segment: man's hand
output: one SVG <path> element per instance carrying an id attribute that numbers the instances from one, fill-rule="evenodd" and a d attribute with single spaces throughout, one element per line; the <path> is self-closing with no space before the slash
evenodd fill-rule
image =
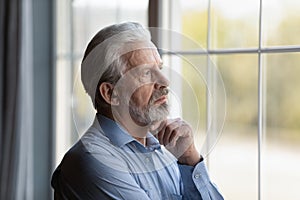
<path id="1" fill-rule="evenodd" d="M 156 136 L 161 144 L 163 145 L 178 159 L 179 163 L 194 166 L 201 160 L 201 156 L 197 151 L 194 144 L 192 129 L 190 125 L 178 117 L 177 119 L 166 120 L 162 122 L 159 127 L 158 132 Z"/>

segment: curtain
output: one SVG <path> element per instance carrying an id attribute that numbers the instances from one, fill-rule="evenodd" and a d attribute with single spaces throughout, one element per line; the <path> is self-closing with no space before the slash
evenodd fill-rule
<path id="1" fill-rule="evenodd" d="M 19 151 L 19 158 L 17 178 L 17 184 L 14 192 L 16 193 L 16 199 L 30 200 L 34 199 L 33 194 L 34 187 L 33 174 L 33 52 L 32 15 L 32 0 L 22 0 L 22 29 L 21 44 L 21 48 L 20 79 L 19 83 L 20 87 L 20 94 L 21 98 L 18 98 L 19 111 L 18 116 L 20 117 L 19 126 L 18 132 L 20 136 Z"/>
<path id="2" fill-rule="evenodd" d="M 18 127 L 17 127 L 19 119 L 18 114 L 18 108 L 17 99 L 20 98 L 18 85 L 19 81 L 20 61 L 21 50 L 20 46 L 21 34 L 20 19 L 21 11 L 20 0 L 1 0 L 1 29 L 0 31 L 1 35 L 0 46 L 1 52 L 0 56 L 1 68 L 1 120 L 0 125 L 1 129 L 0 146 L 1 163 L 0 164 L 0 172 L 1 194 L 0 199 L 16 199 L 13 192 L 17 182 L 18 151 L 18 145 L 20 141 L 20 136 L 18 133 Z"/>
<path id="3" fill-rule="evenodd" d="M 32 106 L 30 105 L 32 94 L 31 78 L 32 61 L 30 37 L 30 0 L 1 0 L 0 7 L 0 99 L 0 185 L 0 199 L 32 199 L 32 182 L 30 183 L 32 175 L 31 169 L 32 155 L 32 125 Z"/>

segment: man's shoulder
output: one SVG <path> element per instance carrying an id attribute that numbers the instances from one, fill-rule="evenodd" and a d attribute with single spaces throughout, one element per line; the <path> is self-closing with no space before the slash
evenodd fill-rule
<path id="1" fill-rule="evenodd" d="M 68 151 L 65 155 L 61 163 L 62 168 L 77 168 L 81 170 L 88 169 L 91 167 L 95 168 L 101 167 L 103 163 L 102 161 L 110 158 L 109 160 L 120 160 L 120 150 L 112 144 L 108 138 L 99 130 L 91 126 L 85 133 Z"/>
<path id="2" fill-rule="evenodd" d="M 84 150 L 91 153 L 99 151 L 102 152 L 110 148 L 112 148 L 112 145 L 108 137 L 106 137 L 102 130 L 100 130 L 92 126 L 93 127 L 90 127 L 80 139 L 81 144 L 84 146 Z"/>
<path id="3" fill-rule="evenodd" d="M 74 145 L 70 148 L 66 154 L 65 153 L 64 159 L 68 158 L 75 159 L 94 159 L 96 153 L 97 154 L 105 154 L 112 151 L 110 150 L 115 148 L 113 146 L 107 137 L 105 136 L 101 130 L 99 130 L 92 126 L 88 129 Z"/>

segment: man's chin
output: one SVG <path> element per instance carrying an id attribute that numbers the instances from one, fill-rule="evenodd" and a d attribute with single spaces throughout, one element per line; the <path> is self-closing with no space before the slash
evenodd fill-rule
<path id="1" fill-rule="evenodd" d="M 153 105 L 148 109 L 142 109 L 135 106 L 130 106 L 129 111 L 130 116 L 137 125 L 145 127 L 146 126 L 150 126 L 150 127 L 154 125 L 159 124 L 163 121 L 166 120 L 169 113 L 168 103 L 164 103 L 160 105 Z"/>

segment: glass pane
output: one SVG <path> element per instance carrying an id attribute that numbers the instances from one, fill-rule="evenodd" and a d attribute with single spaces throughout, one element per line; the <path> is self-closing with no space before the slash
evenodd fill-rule
<path id="1" fill-rule="evenodd" d="M 235 48 L 258 47 L 258 31 L 259 5 L 259 1 L 248 0 L 244 1 L 234 0 L 229 0 L 225 1 L 221 0 L 211 0 L 211 37 L 210 41 L 211 43 L 211 48 L 215 49 L 224 48 Z"/>
<path id="2" fill-rule="evenodd" d="M 96 32 L 105 26 L 115 23 L 126 21 L 136 21 L 147 27 L 147 16 L 148 0 L 127 0 L 129 1 L 115 0 L 106 1 L 102 0 L 74 0 L 72 1 L 56 1 L 57 14 L 56 33 L 57 60 L 56 71 L 56 150 L 56 162 L 59 162 L 66 151 L 91 124 L 94 116 L 95 110 L 93 109 L 91 101 L 85 92 L 81 83 L 79 70 L 82 57 L 87 44 Z"/>
<path id="3" fill-rule="evenodd" d="M 71 109 L 70 98 L 72 89 L 72 84 L 69 84 L 72 82 L 71 71 L 71 64 L 69 59 L 59 58 L 56 61 L 56 86 L 55 90 L 56 92 L 55 98 L 56 104 L 56 109 L 55 111 L 56 115 L 55 119 L 56 129 L 56 156 L 55 161 L 57 165 L 60 162 L 65 152 L 69 148 L 73 141 L 71 140 L 73 131 L 71 130 L 72 124 Z"/>
<path id="4" fill-rule="evenodd" d="M 148 8 L 148 0 L 129 0 L 125 1 L 119 0 L 75 0 L 72 5 L 73 11 L 73 18 L 74 26 L 73 24 L 74 46 L 74 51 L 76 55 L 82 55 L 85 48 L 87 44 L 94 35 L 102 28 L 109 25 L 116 23 L 120 23 L 126 21 L 133 21 L 141 23 L 142 25 L 146 27 L 148 26 L 147 22 L 148 18 L 147 16 Z"/>
<path id="5" fill-rule="evenodd" d="M 75 0 L 72 5 L 74 14 L 73 19 L 74 24 L 73 28 L 74 30 L 73 34 L 74 38 L 73 51 L 73 60 L 75 60 L 73 68 L 73 81 L 72 85 L 74 86 L 72 95 L 72 99 L 73 129 L 79 136 L 91 125 L 95 112 L 89 97 L 85 92 L 80 79 L 80 67 L 82 56 L 87 44 L 95 34 L 97 32 L 102 28 L 108 25 L 125 21 L 133 21 L 141 23 L 143 26 L 147 27 L 147 14 L 148 0 L 128 0 L 130 1 L 113 0 L 108 2 L 103 0 Z"/>
<path id="6" fill-rule="evenodd" d="M 258 171 L 257 140 L 257 85 L 258 80 L 257 77 L 258 69 L 257 65 L 258 61 L 256 55 L 244 55 L 224 55 L 212 57 L 218 67 L 225 85 L 227 100 L 226 119 L 221 137 L 209 156 L 208 161 L 212 179 L 216 179 L 217 184 L 227 199 L 237 199 L 250 200 L 257 199 L 257 175 Z"/>
<path id="7" fill-rule="evenodd" d="M 206 67 L 206 56 L 188 56 L 164 55 L 163 57 L 164 65 L 170 66 L 167 75 L 170 81 L 171 98 L 174 94 L 178 100 L 175 105 L 171 100 L 171 110 L 174 109 L 174 106 L 178 105 L 181 111 L 180 116 L 190 124 L 191 124 L 195 132 L 195 138 L 197 143 L 197 147 L 200 151 L 202 145 L 205 134 L 206 126 L 206 84 L 204 80 L 205 73 Z"/>
<path id="8" fill-rule="evenodd" d="M 72 138 L 74 143 L 80 137 L 81 137 L 84 132 L 90 127 L 94 119 L 96 111 L 95 110 L 92 103 L 91 99 L 87 93 L 85 92 L 81 79 L 80 67 L 81 59 L 77 59 L 74 64 L 75 66 L 73 71 L 73 75 L 72 79 L 73 83 L 71 103 L 72 103 L 72 122 L 73 131 L 75 136 Z"/>
<path id="9" fill-rule="evenodd" d="M 203 48 L 207 48 L 207 16 L 208 0 L 190 0 L 188 1 L 184 0 L 180 0 L 180 5 L 181 17 L 180 21 L 182 22 L 181 28 L 181 32 L 184 36 L 189 38 L 195 42 L 199 44 L 199 47 L 195 46 L 192 46 L 183 41 L 182 45 L 182 49 L 184 50 L 202 47 Z M 176 23 L 179 21 L 177 19 Z"/>
<path id="10" fill-rule="evenodd" d="M 56 7 L 55 10 L 58 16 L 56 17 L 55 24 L 56 33 L 55 36 L 56 44 L 55 42 L 56 47 L 55 51 L 58 56 L 63 57 L 69 55 L 70 51 L 70 47 L 69 43 L 71 31 L 70 14 L 70 2 L 68 1 L 62 1 L 56 0 L 55 5 L 56 3 Z"/>
<path id="11" fill-rule="evenodd" d="M 300 197 L 299 191 L 300 179 L 300 107 L 300 81 L 299 77 L 300 73 L 300 53 L 291 53 L 287 54 L 270 54 L 263 57 L 266 69 L 266 110 L 264 146 L 262 157 L 262 195 L 263 199 L 299 199 Z"/>
<path id="12" fill-rule="evenodd" d="M 263 45 L 266 46 L 292 45 L 300 45 L 300 39 L 299 35 L 300 31 L 300 1 L 294 0 L 264 0 L 263 3 L 263 24 L 262 22 L 263 28 Z"/>

